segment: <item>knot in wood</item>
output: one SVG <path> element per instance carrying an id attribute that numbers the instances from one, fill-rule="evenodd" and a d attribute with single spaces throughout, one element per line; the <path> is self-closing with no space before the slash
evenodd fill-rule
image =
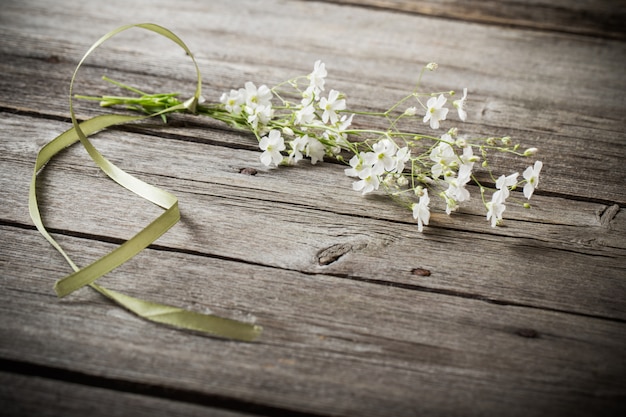
<path id="1" fill-rule="evenodd" d="M 361 249 L 367 245 L 364 243 L 339 243 L 331 246 L 325 249 L 319 251 L 317 255 L 319 265 L 328 265 L 337 261 L 341 257 L 347 253 L 351 251 L 355 251 Z"/>

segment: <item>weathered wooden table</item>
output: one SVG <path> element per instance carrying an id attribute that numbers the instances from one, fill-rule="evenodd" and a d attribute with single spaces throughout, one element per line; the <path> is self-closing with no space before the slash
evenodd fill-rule
<path id="1" fill-rule="evenodd" d="M 5 1 L 0 6 L 0 188 L 2 195 L 0 218 L 0 414 L 10 416 L 172 416 L 202 415 L 401 416 L 418 415 L 463 416 L 626 415 L 626 77 L 626 7 L 623 1 L 571 2 L 380 1 L 354 2 L 266 1 L 262 2 L 126 1 L 87 2 Z M 432 89 L 469 87 L 471 100 L 464 132 L 473 135 L 507 135 L 538 149 L 545 168 L 531 210 L 508 207 L 504 227 L 490 228 L 479 199 L 448 218 L 435 204 L 430 226 L 420 235 L 410 213 L 381 196 L 363 197 L 352 191 L 339 163 L 329 162 L 283 169 L 263 168 L 254 138 L 209 120 L 180 116 L 164 127 L 157 122 L 106 131 L 93 139 L 104 154 L 129 172 L 178 196 L 183 220 L 148 249 L 99 281 L 123 293 L 262 324 L 265 332 L 256 343 L 224 341 L 153 324 L 129 314 L 88 288 L 59 300 L 52 290 L 53 282 L 71 271 L 61 256 L 34 229 L 27 210 L 28 187 L 38 149 L 68 127 L 67 87 L 76 62 L 97 38 L 121 24 L 157 22 L 179 34 L 195 53 L 205 79 L 204 95 L 212 100 L 247 81 L 271 84 L 309 72 L 315 59 L 323 59 L 329 71 L 329 84 L 348 94 L 351 107 L 382 111 L 412 87 L 420 67 L 434 60 L 441 68 L 423 82 Z M 54 235 L 80 264 L 90 262 L 126 240 L 160 212 L 111 182 L 97 169 L 78 145 L 56 158 L 40 178 L 43 216 Z M 77 92 L 92 94 L 111 93 L 102 74 L 151 91 L 194 91 L 194 69 L 181 50 L 147 32 L 131 31 L 110 41 L 89 58 L 78 79 Z M 78 116 L 82 119 L 105 112 L 92 103 L 79 103 Z M 513 161 L 505 157 L 496 161 L 502 168 Z M 240 173 L 241 168 L 254 168 L 258 175 Z"/>

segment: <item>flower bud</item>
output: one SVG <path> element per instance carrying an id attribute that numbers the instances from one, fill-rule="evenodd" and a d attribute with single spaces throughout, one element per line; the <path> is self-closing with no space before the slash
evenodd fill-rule
<path id="1" fill-rule="evenodd" d="M 414 116 L 417 112 L 417 111 L 416 107 L 410 107 L 405 110 L 404 115 L 410 116 Z"/>
<path id="2" fill-rule="evenodd" d="M 434 62 L 432 62 L 426 65 L 426 69 L 433 71 L 437 69 L 438 68 L 438 64 Z"/>
<path id="3" fill-rule="evenodd" d="M 389 174 L 385 176 L 384 180 L 383 180 L 385 184 L 389 186 L 393 186 L 395 181 L 395 178 L 393 177 L 394 176 Z"/>
<path id="4" fill-rule="evenodd" d="M 538 149 L 536 148 L 529 148 L 524 151 L 524 156 L 528 157 L 531 156 L 535 155 L 538 151 Z"/>

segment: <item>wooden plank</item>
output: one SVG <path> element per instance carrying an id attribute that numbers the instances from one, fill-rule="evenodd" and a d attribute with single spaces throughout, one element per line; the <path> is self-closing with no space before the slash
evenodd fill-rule
<path id="1" fill-rule="evenodd" d="M 103 285 L 128 293 L 204 311 L 208 309 L 228 316 L 253 319 L 266 327 L 259 343 L 243 344 L 205 338 L 147 323 L 121 311 L 94 292 L 83 291 L 56 302 L 44 277 L 59 275 L 68 268 L 60 256 L 52 256 L 34 231 L 2 226 L 2 239 L 13 242 L 14 250 L 0 254 L 4 290 L 0 294 L 0 357 L 32 367 L 43 366 L 136 385 L 155 385 L 192 393 L 198 397 L 235 398 L 263 409 L 270 406 L 286 411 L 331 415 L 486 415 L 555 415 L 620 413 L 624 406 L 624 323 L 484 302 L 336 278 L 321 274 L 313 275 L 192 254 L 148 250 L 101 281 Z M 112 246 L 100 242 L 61 236 L 62 242 L 81 262 Z"/>
<path id="2" fill-rule="evenodd" d="M 300 9 L 297 2 L 277 6 L 277 12 L 259 17 L 263 25 L 282 28 L 280 33 L 295 44 L 309 46 L 294 50 L 276 34 L 236 28 L 243 27 L 247 19 L 219 2 L 214 5 L 221 21 L 212 14 L 204 15 L 191 6 L 179 18 L 188 19 L 179 31 L 197 53 L 206 81 L 206 96 L 216 100 L 220 93 L 252 79 L 256 82 L 275 82 L 306 72 L 316 58 L 327 60 L 332 84 L 349 94 L 349 102 L 357 108 L 382 110 L 410 88 L 417 72 L 416 56 L 440 62 L 440 71 L 426 78 L 426 86 L 435 89 L 471 87 L 470 119 L 461 129 L 469 135 L 511 135 L 525 145 L 539 147 L 546 162 L 543 191 L 589 200 L 626 205 L 626 193 L 621 185 L 626 177 L 621 161 L 626 154 L 623 119 L 624 102 L 620 92 L 626 89 L 625 80 L 612 76 L 623 69 L 626 43 L 472 25 L 461 22 L 435 22 L 421 17 L 371 11 L 349 14 L 352 9 L 321 3 L 319 13 L 300 21 L 297 28 L 290 27 L 288 16 L 296 15 Z M 111 28 L 104 23 L 96 23 L 82 32 L 66 33 L 44 25 L 37 34 L 21 32 L 20 8 L 16 6 L 3 23 L 2 69 L 7 75 L 0 83 L 4 94 L 0 102 L 3 107 L 67 117 L 66 89 L 73 66 L 91 41 Z M 178 50 L 147 34 L 129 33 L 98 53 L 89 61 L 96 68 L 86 68 L 78 91 L 96 93 L 110 91 L 99 79 L 106 67 L 108 74 L 147 89 L 190 90 L 193 86 L 191 66 Z M 336 40 L 328 38 L 310 39 L 322 16 L 342 24 L 351 35 Z M 205 46 L 206 33 L 184 29 L 195 22 L 200 27 L 209 24 L 215 45 Z M 423 35 L 417 44 L 412 36 L 415 26 L 423 27 Z M 81 107 L 81 115 L 95 114 L 99 109 Z M 436 33 L 446 32 L 446 42 L 439 41 Z M 371 19 L 379 19 L 375 31 L 371 30 Z M 236 34 L 242 38 L 236 48 L 232 40 Z M 246 3 L 252 13 L 260 13 L 254 5 Z M 41 95 L 60 98 L 42 102 Z M 201 16 L 211 19 L 206 23 L 197 22 Z M 327 44 L 327 48 L 320 50 L 316 42 Z M 255 58 L 260 55 L 267 59 L 261 63 Z M 276 48 L 286 51 L 277 57 Z M 550 63 L 539 69 L 538 62 Z M 203 135 L 200 127 L 193 135 Z"/>
<path id="3" fill-rule="evenodd" d="M 345 0 L 328 0 L 332 2 L 355 6 L 367 6 L 375 8 L 394 10 L 436 17 L 441 17 L 488 24 L 525 27 L 535 29 L 602 37 L 626 39 L 626 32 L 623 23 L 626 18 L 626 6 L 625 2 L 607 0 L 575 2 L 564 0 L 527 0 L 522 2 L 513 0 L 486 1 L 478 0 L 449 0 L 444 2 L 433 0 L 367 0 L 363 1 Z"/>
<path id="4" fill-rule="evenodd" d="M 93 383 L 106 383 L 103 379 L 88 378 L 84 375 L 80 376 L 81 383 L 66 382 L 64 381 L 9 373 L 0 371 L 0 402 L 3 407 L 2 414 L 13 417 L 30 416 L 49 417 L 63 416 L 67 417 L 102 416 L 112 417 L 137 416 L 153 417 L 162 416 L 172 417 L 181 416 L 189 417 L 198 416 L 237 417 L 250 414 L 246 414 L 156 397 L 85 385 L 83 381 L 88 380 Z M 33 367 L 29 371 L 35 371 L 39 368 Z"/>
<path id="5" fill-rule="evenodd" d="M 619 130 L 622 123 L 617 121 L 595 119 L 591 126 L 576 120 L 580 114 L 573 112 L 565 116 L 548 115 L 544 123 L 549 123 L 548 117 L 557 117 L 563 119 L 563 125 L 570 125 L 559 132 L 539 137 L 535 131 L 523 130 L 519 127 L 506 128 L 499 126 L 489 128 L 479 124 L 467 126 L 466 135 L 477 137 L 490 133 L 504 134 L 509 133 L 515 138 L 536 138 L 520 140 L 526 146 L 538 145 L 541 149 L 539 157 L 545 161 L 544 173 L 538 194 L 547 193 L 574 197 L 587 200 L 625 204 L 626 195 L 621 184 L 626 177 L 626 173 L 621 162 L 626 151 L 623 133 Z M 28 79 L 43 79 L 43 68 L 33 73 L 25 73 L 20 67 L 36 68 L 41 62 L 7 57 L 5 61 L 14 62 L 17 66 L 8 69 L 10 79 L 18 82 L 7 82 L 3 88 L 7 91 L 6 100 L 2 104 L 8 110 L 18 110 L 37 114 L 43 111 L 47 114 L 65 118 L 67 114 L 65 103 L 54 100 L 43 104 L 36 93 L 25 95 L 18 89 L 20 85 L 28 85 Z M 222 144 L 229 147 L 257 148 L 253 137 L 245 132 L 216 138 L 208 130 L 212 128 L 224 129 L 225 125 L 205 119 L 185 118 L 175 128 L 159 128 L 160 135 L 173 135 L 206 142 L 227 139 Z M 513 168 L 523 170 L 527 161 L 504 157 L 494 159 L 494 167 L 500 172 L 508 172 Z M 515 108 L 501 109 L 499 104 L 493 104 L 494 114 L 510 119 L 505 113 L 522 114 L 522 119 L 531 118 L 533 110 Z M 102 114 L 103 110 L 93 106 L 79 106 L 83 116 Z M 56 89 L 45 94 L 50 96 L 65 97 L 67 84 L 59 82 Z M 101 84 L 97 86 L 100 70 L 89 71 L 95 83 L 91 89 L 103 93 L 107 93 Z M 598 146 L 591 152 L 586 152 L 591 137 Z M 171 83 L 165 90 L 175 90 L 175 85 Z M 612 112 L 617 112 L 620 105 L 616 104 Z M 606 131 L 599 124 L 609 124 Z M 578 172 L 586 172 L 590 175 L 580 176 Z M 67 72 L 71 72 L 70 65 L 66 65 Z M 401 95 L 401 91 L 395 91 L 396 97 Z M 45 83 L 50 86 L 56 83 Z M 362 123 L 361 127 L 369 126 Z"/>
<path id="6" fill-rule="evenodd" d="M 258 153 L 184 141 L 167 140 L 121 132 L 112 132 L 93 139 L 105 155 L 149 182 L 169 190 L 179 196 L 183 213 L 182 223 L 159 240 L 159 244 L 180 251 L 191 251 L 309 273 L 322 273 L 430 291 L 509 304 L 519 304 L 621 319 L 626 319 L 625 301 L 613 294 L 625 291 L 622 271 L 626 266 L 626 243 L 622 230 L 624 217 L 608 207 L 589 203 L 571 203 L 549 197 L 538 198 L 541 211 L 513 210 L 509 227 L 493 229 L 488 225 L 479 207 L 448 217 L 443 214 L 433 214 L 433 223 L 426 233 L 419 234 L 410 213 L 385 199 L 364 199 L 357 193 L 346 192 L 351 179 L 337 183 L 337 167 L 332 164 L 281 170 L 261 170 L 257 177 L 240 174 L 239 169 L 258 157 Z M 160 213 L 157 208 L 130 196 L 124 190 L 107 180 L 86 158 L 79 146 L 68 150 L 42 177 L 41 203 L 45 220 L 50 227 L 73 234 L 98 236 L 119 241 L 129 238 Z M 13 174 L 3 176 L 0 183 L 13 203 L 3 206 L 2 218 L 13 223 L 30 224 L 25 198 L 37 144 L 30 141 L 32 131 L 27 129 L 20 134 L 20 126 L 33 126 L 29 118 L 10 115 L 12 140 L 0 137 L 4 170 Z M 42 121 L 36 129 L 48 126 L 47 131 L 63 131 L 63 123 Z M 430 276 L 419 276 L 412 272 L 417 268 L 431 271 Z M 600 210 L 614 211 L 603 223 Z"/>
<path id="7" fill-rule="evenodd" d="M 605 34 L 589 33 L 585 22 L 575 35 L 567 28 L 573 5 L 560 11 L 536 2 L 535 14 L 550 8 L 556 27 L 522 28 L 527 15 L 519 15 L 516 29 L 478 24 L 476 16 L 459 21 L 434 18 L 390 10 L 298 1 L 178 2 L 175 11 L 163 0 L 130 11 L 125 2 L 113 0 L 98 5 L 9 0 L 0 12 L 0 118 L 0 186 L 3 198 L 0 213 L 0 302 L 0 377 L 17 378 L 21 385 L 4 395 L 25 398 L 33 388 L 43 389 L 41 401 L 72 391 L 83 400 L 99 394 L 147 413 L 156 407 L 182 413 L 210 412 L 265 415 L 620 415 L 626 413 L 625 317 L 626 222 L 624 98 L 626 80 L 622 76 L 626 46 L 607 24 Z M 421 64 L 438 61 L 441 69 L 423 82 L 431 90 L 471 87 L 470 121 L 462 126 L 467 134 L 511 135 L 541 149 L 546 168 L 532 211 L 509 208 L 507 227 L 490 229 L 477 200 L 455 216 L 434 215 L 427 233 L 419 235 L 409 213 L 376 196 L 364 198 L 350 191 L 350 183 L 336 163 L 276 170 L 258 169 L 258 151 L 251 137 L 193 117 L 178 117 L 173 127 L 138 127 L 108 132 L 94 139 L 107 156 L 141 178 L 174 192 L 181 200 L 183 221 L 148 250 L 101 280 L 108 287 L 136 296 L 259 323 L 266 329 L 258 344 L 226 342 L 158 326 L 133 317 L 87 289 L 57 301 L 50 289 L 54 280 L 69 272 L 67 264 L 33 229 L 27 215 L 26 194 L 36 150 L 67 127 L 66 90 L 73 67 L 93 41 L 128 19 L 164 23 L 188 42 L 202 68 L 209 100 L 247 80 L 270 83 L 308 72 L 315 59 L 327 61 L 332 86 L 348 93 L 351 106 L 381 111 L 410 89 Z M 159 210 L 129 195 L 107 180 L 76 146 L 65 152 L 42 176 L 44 219 L 81 266 L 108 251 L 156 216 Z M 183 52 L 146 32 L 134 31 L 112 41 L 91 58 L 78 79 L 77 91 L 96 94 L 112 91 L 98 80 L 103 73 L 147 90 L 193 90 L 193 70 Z M 81 118 L 102 110 L 81 103 Z M 256 176 L 239 174 L 241 167 L 257 167 Z M 500 7 L 512 11 L 516 7 L 505 0 Z M 582 6 L 597 12 L 604 6 Z"/>

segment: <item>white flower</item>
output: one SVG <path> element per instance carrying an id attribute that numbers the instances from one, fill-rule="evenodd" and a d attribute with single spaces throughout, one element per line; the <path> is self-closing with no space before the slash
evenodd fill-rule
<path id="1" fill-rule="evenodd" d="M 505 197 L 504 190 L 509 190 L 505 188 L 497 191 L 492 195 L 492 200 L 486 204 L 488 209 L 487 215 L 486 216 L 488 221 L 491 220 L 491 226 L 494 227 L 503 219 L 502 215 L 506 208 L 505 203 L 506 198 L 508 194 Z"/>
<path id="2" fill-rule="evenodd" d="M 439 194 L 446 202 L 446 213 L 449 215 L 453 212 L 457 210 L 459 206 L 456 200 L 448 195 L 447 190 L 446 191 Z"/>
<path id="3" fill-rule="evenodd" d="M 517 184 L 517 177 L 520 175 L 516 172 L 508 176 L 502 175 L 497 179 L 496 184 L 497 191 L 492 196 L 492 200 L 486 204 L 488 210 L 487 215 L 487 221 L 491 220 L 492 227 L 495 227 L 502 219 L 502 215 L 506 208 L 504 203 L 509 196 L 509 188 Z"/>
<path id="4" fill-rule="evenodd" d="M 360 173 L 362 172 L 365 167 L 361 156 L 363 154 L 361 151 L 361 155 L 355 155 L 350 159 L 349 164 L 352 168 L 346 168 L 344 171 L 345 175 L 352 177 L 360 177 Z"/>
<path id="5" fill-rule="evenodd" d="M 267 136 L 265 136 L 260 140 L 259 145 L 260 149 L 264 151 L 260 157 L 261 162 L 266 166 L 270 166 L 272 163 L 277 166 L 282 162 L 283 158 L 281 151 L 285 150 L 285 146 L 284 141 L 279 130 L 271 130 Z"/>
<path id="6" fill-rule="evenodd" d="M 391 172 L 402 173 L 405 167 L 406 162 L 408 162 L 411 156 L 410 149 L 406 146 L 399 149 L 396 154 L 394 158 L 395 166 Z"/>
<path id="7" fill-rule="evenodd" d="M 379 177 L 373 173 L 371 167 L 364 167 L 359 173 L 359 177 L 362 179 L 353 183 L 353 189 L 356 191 L 362 191 L 362 195 L 378 189 L 380 182 Z"/>
<path id="8" fill-rule="evenodd" d="M 333 153 L 338 154 L 341 150 L 340 146 L 348 146 L 349 144 L 347 139 L 348 135 L 345 131 L 351 126 L 354 114 L 350 114 L 349 116 L 344 114 L 339 120 L 336 126 L 336 130 L 331 131 L 327 130 L 324 132 L 324 136 L 332 141 L 334 140 L 336 144 L 339 148 Z"/>
<path id="9" fill-rule="evenodd" d="M 254 108 L 247 106 L 245 108 L 246 113 L 248 114 L 247 121 L 251 126 L 254 130 L 258 130 L 259 122 L 261 126 L 266 125 L 273 116 L 273 110 L 271 106 L 259 105 Z"/>
<path id="10" fill-rule="evenodd" d="M 338 99 L 340 93 L 334 89 L 329 92 L 328 98 L 323 97 L 320 99 L 319 106 L 322 111 L 323 109 L 322 119 L 325 124 L 330 120 L 330 124 L 335 124 L 339 120 L 338 116 L 336 112 L 342 110 L 346 109 L 346 103 L 345 99 Z"/>
<path id="11" fill-rule="evenodd" d="M 509 187 L 513 186 L 517 184 L 517 177 L 520 175 L 516 172 L 508 176 L 502 175 L 496 180 L 496 188 L 502 192 L 501 196 L 502 198 L 502 202 L 509 197 Z"/>
<path id="12" fill-rule="evenodd" d="M 469 191 L 464 187 L 469 181 L 469 175 L 457 176 L 459 177 L 451 176 L 447 176 L 445 180 L 448 185 L 448 188 L 445 192 L 446 197 L 446 201 L 453 200 L 447 204 L 446 212 L 449 214 L 457 208 L 457 203 L 460 202 L 466 201 L 470 199 L 470 195 Z"/>
<path id="13" fill-rule="evenodd" d="M 239 91 L 235 90 L 231 90 L 229 94 L 223 93 L 220 98 L 220 102 L 225 105 L 224 106 L 227 111 L 234 114 L 238 114 L 241 113 L 241 107 L 245 102 L 243 94 Z"/>
<path id="14" fill-rule="evenodd" d="M 304 124 L 308 124 L 312 123 L 315 117 L 315 109 L 312 103 L 304 106 L 300 109 L 295 112 L 295 123 L 299 125 Z"/>
<path id="15" fill-rule="evenodd" d="M 473 150 L 471 146 L 467 146 L 463 148 L 463 154 L 460 158 L 462 163 L 458 171 L 458 182 L 463 185 L 468 183 L 470 181 L 474 164 L 481 158 L 473 155 Z"/>
<path id="16" fill-rule="evenodd" d="M 387 171 L 394 170 L 397 164 L 394 158 L 393 159 L 396 149 L 395 143 L 388 139 L 383 139 L 373 145 L 373 152 L 369 152 L 364 155 L 364 163 L 372 166 L 372 170 L 377 176 Z"/>
<path id="17" fill-rule="evenodd" d="M 258 106 L 271 106 L 272 92 L 266 85 L 261 85 L 258 89 L 253 82 L 245 82 L 245 88 L 240 90 L 244 98 L 246 105 L 254 110 Z"/>
<path id="18" fill-rule="evenodd" d="M 432 97 L 427 101 L 427 109 L 426 114 L 423 119 L 424 124 L 430 120 L 430 127 L 433 129 L 439 129 L 439 121 L 445 120 L 449 109 L 443 107 L 447 101 L 443 94 L 440 94 L 438 98 Z"/>
<path id="19" fill-rule="evenodd" d="M 542 161 L 535 161 L 534 166 L 530 166 L 523 172 L 523 176 L 526 181 L 526 183 L 523 189 L 524 196 L 528 199 L 530 199 L 535 189 L 538 185 L 539 181 L 539 175 L 541 171 L 542 167 Z"/>
<path id="20" fill-rule="evenodd" d="M 443 174 L 448 171 L 453 164 L 457 162 L 458 158 L 449 142 L 453 139 L 448 134 L 444 134 L 441 139 L 437 147 L 433 148 L 429 156 L 430 159 L 435 163 L 431 168 L 433 179 L 439 178 Z"/>
<path id="21" fill-rule="evenodd" d="M 323 144 L 317 139 L 313 137 L 308 137 L 306 148 L 306 155 L 311 158 L 311 164 L 315 165 L 318 161 L 322 161 L 325 154 L 325 148 Z"/>
<path id="22" fill-rule="evenodd" d="M 305 91 L 302 92 L 302 96 L 301 103 L 303 107 L 312 104 L 315 98 L 315 100 L 319 100 L 318 96 L 314 94 L 313 88 L 308 87 Z"/>
<path id="23" fill-rule="evenodd" d="M 467 96 L 467 88 L 463 88 L 463 96 L 461 99 L 453 101 L 453 106 L 457 109 L 459 117 L 461 121 L 465 122 L 467 117 L 467 113 L 464 108 L 465 103 Z"/>
<path id="24" fill-rule="evenodd" d="M 467 146 L 463 147 L 463 154 L 460 158 L 462 162 L 463 165 L 468 165 L 470 168 L 470 172 L 475 162 L 477 162 L 480 158 L 476 156 L 473 155 L 473 148 L 470 146 Z M 459 143 L 459 141 L 456 142 Z"/>
<path id="25" fill-rule="evenodd" d="M 414 203 L 412 206 L 413 216 L 418 222 L 418 232 L 423 232 L 423 225 L 429 225 L 430 213 L 428 205 L 430 201 L 427 189 L 423 189 L 418 203 Z"/>
<path id="26" fill-rule="evenodd" d="M 298 162 L 303 159 L 303 153 L 308 142 L 308 135 L 303 135 L 305 136 L 300 136 L 293 140 L 289 142 L 292 149 L 289 155 L 288 163 L 291 165 L 295 165 Z"/>
<path id="27" fill-rule="evenodd" d="M 325 64 L 318 60 L 314 63 L 314 70 L 307 77 L 310 81 L 309 87 L 306 89 L 311 91 L 316 97 L 320 92 L 324 90 L 325 78 L 327 76 L 327 72 L 325 68 Z"/>

